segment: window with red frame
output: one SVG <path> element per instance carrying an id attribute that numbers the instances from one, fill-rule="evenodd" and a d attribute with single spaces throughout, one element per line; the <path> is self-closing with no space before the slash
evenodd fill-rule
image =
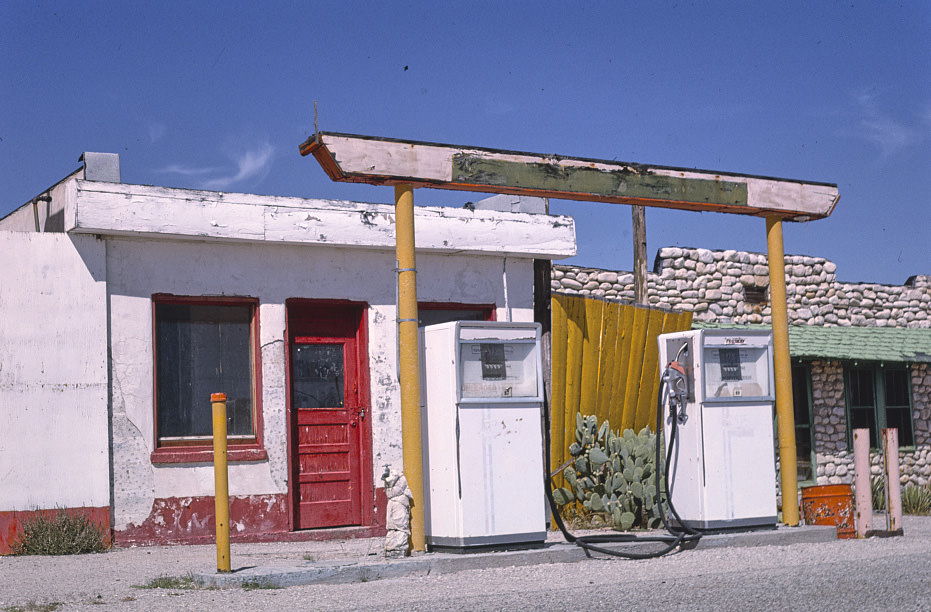
<path id="1" fill-rule="evenodd" d="M 223 392 L 227 395 L 228 434 L 230 441 L 252 442 L 256 439 L 255 398 L 254 330 L 256 306 L 253 300 L 163 298 L 155 300 L 154 309 L 155 322 L 156 424 L 159 447 L 205 445 L 212 438 L 212 419 L 211 394 Z"/>

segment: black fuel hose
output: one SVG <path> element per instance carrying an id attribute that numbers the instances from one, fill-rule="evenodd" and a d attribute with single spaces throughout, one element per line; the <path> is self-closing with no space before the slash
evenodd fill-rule
<path id="1" fill-rule="evenodd" d="M 658 494 L 656 503 L 660 505 L 660 515 L 667 534 L 649 535 L 621 534 L 603 534 L 583 536 L 575 536 L 568 531 L 561 517 L 553 496 L 550 458 L 549 405 L 545 402 L 546 419 L 543 429 L 544 442 L 545 490 L 553 519 L 566 540 L 589 552 L 595 552 L 615 557 L 637 560 L 655 558 L 666 555 L 682 545 L 696 545 L 702 534 L 685 525 L 674 508 L 670 492 L 669 466 L 677 433 L 677 419 L 673 415 L 664 473 L 666 498 L 670 512 L 678 524 L 672 525 L 663 511 L 662 496 Z M 654 478 L 657 493 L 661 492 L 661 483 L 659 465 L 661 457 L 660 432 L 664 429 L 662 424 L 664 399 L 668 392 L 668 385 L 664 378 L 663 388 L 657 398 L 657 407 Z M 659 550 L 641 553 L 607 548 L 599 545 L 610 543 L 664 543 L 666 546 Z"/>

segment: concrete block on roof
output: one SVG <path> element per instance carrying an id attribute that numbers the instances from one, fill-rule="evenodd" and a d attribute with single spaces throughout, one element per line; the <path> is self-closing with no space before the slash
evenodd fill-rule
<path id="1" fill-rule="evenodd" d="M 472 205 L 475 209 L 482 210 L 492 210 L 506 212 L 517 212 L 537 214 L 547 214 L 547 202 L 546 198 L 500 194 L 474 202 Z"/>
<path id="2" fill-rule="evenodd" d="M 121 182 L 120 163 L 119 155 L 110 153 L 84 152 L 78 160 L 84 163 L 85 180 L 119 183 Z"/>

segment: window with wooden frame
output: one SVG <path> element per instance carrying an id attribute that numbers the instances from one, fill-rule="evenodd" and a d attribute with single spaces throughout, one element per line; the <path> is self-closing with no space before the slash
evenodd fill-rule
<path id="1" fill-rule="evenodd" d="M 227 397 L 227 423 L 230 460 L 257 460 L 267 456 L 261 445 L 260 391 L 257 341 L 258 335 L 257 300 L 250 298 L 153 296 L 155 381 L 154 385 L 156 450 L 151 454 L 154 463 L 212 461 L 212 407 L 209 396 L 214 393 L 225 393 Z"/>
<path id="2" fill-rule="evenodd" d="M 816 479 L 816 468 L 814 446 L 811 381 L 810 364 L 805 362 L 799 362 L 792 365 L 792 382 L 797 460 L 797 481 L 805 483 L 814 483 Z"/>
<path id="3" fill-rule="evenodd" d="M 852 430 L 859 428 L 870 429 L 870 447 L 878 448 L 880 431 L 885 428 L 897 428 L 899 444 L 904 447 L 914 446 L 913 423 L 910 376 L 907 364 L 888 365 L 880 364 L 852 364 L 845 367 L 845 386 L 848 422 L 848 447 L 852 448 Z"/>
<path id="4" fill-rule="evenodd" d="M 745 302 L 749 305 L 765 305 L 769 303 L 769 289 L 768 285 L 764 285 L 744 284 L 743 287 Z"/>

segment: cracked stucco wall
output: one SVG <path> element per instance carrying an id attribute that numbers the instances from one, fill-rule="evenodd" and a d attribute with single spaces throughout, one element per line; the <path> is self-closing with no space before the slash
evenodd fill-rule
<path id="1" fill-rule="evenodd" d="M 367 302 L 373 475 L 377 480 L 386 465 L 402 469 L 400 399 L 396 362 L 395 255 L 393 251 L 305 246 L 108 238 L 107 259 L 113 388 L 114 526 L 118 530 L 130 523 L 139 524 L 149 516 L 155 499 L 213 495 L 212 465 L 152 465 L 150 455 L 155 446 L 153 417 L 152 294 L 249 296 L 259 299 L 264 445 L 269 456 L 266 461 L 230 464 L 230 495 L 284 494 L 288 491 L 285 362 L 285 300 L 291 298 L 336 299 Z M 498 256 L 418 253 L 418 300 L 429 302 L 452 302 L 497 305 L 497 320 L 532 321 L 533 260 Z"/>

